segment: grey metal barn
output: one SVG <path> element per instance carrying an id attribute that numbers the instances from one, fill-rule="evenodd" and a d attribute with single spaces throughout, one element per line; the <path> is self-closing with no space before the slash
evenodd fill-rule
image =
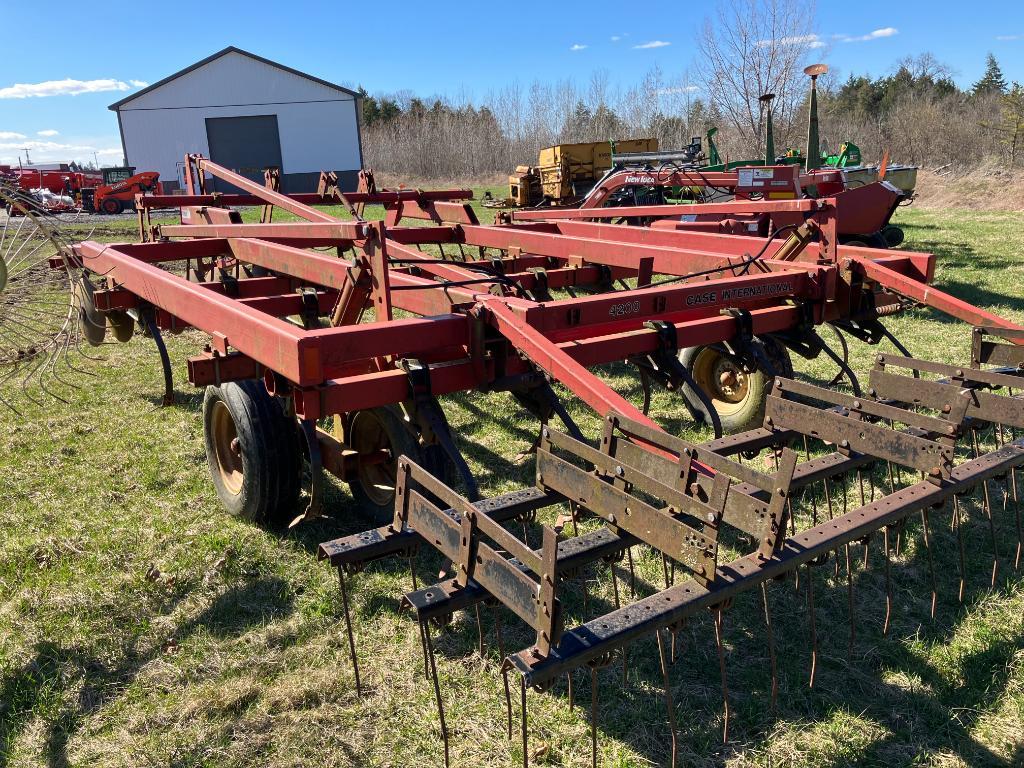
<path id="1" fill-rule="evenodd" d="M 358 93 L 231 46 L 110 106 L 117 113 L 125 159 L 140 171 L 157 170 L 168 191 L 183 185 L 182 164 L 185 153 L 198 152 L 261 183 L 265 166 L 279 166 L 282 170 L 282 187 L 285 192 L 314 191 L 320 170 L 337 171 L 343 189 L 354 189 L 363 160 L 358 117 L 361 106 Z"/>

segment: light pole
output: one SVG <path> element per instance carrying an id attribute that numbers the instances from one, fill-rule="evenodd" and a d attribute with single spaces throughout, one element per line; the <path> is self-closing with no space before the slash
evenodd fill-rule
<path id="1" fill-rule="evenodd" d="M 809 109 L 809 116 L 807 140 L 807 153 L 805 167 L 808 171 L 819 168 L 821 163 L 819 141 L 816 84 L 817 77 L 827 72 L 829 68 L 824 64 L 814 64 L 804 68 L 804 73 L 811 77 L 811 87 Z"/>

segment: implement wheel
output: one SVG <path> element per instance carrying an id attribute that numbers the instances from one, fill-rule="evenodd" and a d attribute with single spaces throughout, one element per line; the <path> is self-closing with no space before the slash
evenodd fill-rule
<path id="1" fill-rule="evenodd" d="M 116 198 L 108 197 L 103 199 L 100 206 L 103 213 L 110 215 L 115 215 L 122 212 L 123 208 L 121 201 Z"/>
<path id="2" fill-rule="evenodd" d="M 720 418 L 724 432 L 739 432 L 762 426 L 766 398 L 775 378 L 761 368 L 751 371 L 746 369 L 742 362 L 718 348 L 710 346 L 684 348 L 679 354 L 680 361 L 689 371 L 692 377 L 712 402 Z M 768 358 L 777 372 L 786 377 L 794 375 L 787 349 L 770 338 L 760 339 Z M 682 394 L 698 413 L 703 414 L 706 424 L 711 422 L 707 408 L 688 384 L 683 384 Z"/>
<path id="3" fill-rule="evenodd" d="M 293 516 L 300 490 L 302 453 L 295 421 L 284 412 L 279 401 L 268 393 L 261 381 L 247 380 L 206 387 L 203 405 L 205 447 L 213 482 L 222 503 L 230 513 L 250 521 L 275 525 L 288 522 Z"/>
<path id="4" fill-rule="evenodd" d="M 376 522 L 385 523 L 394 518 L 395 491 L 399 457 L 404 455 L 451 485 L 451 463 L 439 445 L 422 446 L 412 427 L 406 420 L 401 407 L 393 405 L 358 411 L 351 415 L 345 433 L 345 442 L 360 455 L 355 474 L 349 481 L 353 496 Z"/>

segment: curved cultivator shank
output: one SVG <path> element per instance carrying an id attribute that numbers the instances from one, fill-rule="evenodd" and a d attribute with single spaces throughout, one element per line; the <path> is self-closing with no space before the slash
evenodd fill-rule
<path id="1" fill-rule="evenodd" d="M 688 619 L 710 611 L 721 679 L 727 739 L 731 712 L 725 644 L 734 597 L 760 591 L 774 697 L 777 687 L 769 584 L 787 576 L 800 584 L 809 604 L 809 683 L 816 677 L 815 570 L 830 560 L 845 563 L 852 648 L 856 639 L 854 552 L 879 540 L 887 593 L 884 631 L 894 610 L 889 558 L 905 545 L 907 519 L 919 520 L 935 611 L 937 590 L 931 554 L 932 530 L 949 523 L 958 536 L 980 516 L 992 542 L 992 583 L 1007 560 L 1018 569 L 1021 549 L 1017 472 L 1023 465 L 1024 330 L 932 287 L 934 255 L 838 245 L 836 199 L 751 200 L 687 207 L 694 214 L 792 217 L 766 238 L 563 219 L 480 224 L 463 191 L 377 190 L 368 174 L 359 193 L 342 193 L 326 172 L 316 194 L 283 195 L 269 170 L 265 187 L 198 156 L 186 157 L 186 195 L 138 197 L 141 243 L 73 246 L 86 271 L 107 281 L 88 295 L 99 321 L 115 326 L 126 311 L 145 320 L 153 337 L 191 327 L 209 334 L 210 344 L 187 362 L 190 382 L 207 388 L 207 456 L 224 506 L 250 519 L 304 521 L 321 513 L 324 472 L 335 474 L 389 524 L 320 545 L 320 555 L 338 569 L 357 690 L 362 684 L 349 605 L 350 577 L 372 561 L 434 549 L 453 564 L 454 577 L 405 594 L 403 602 L 419 620 L 424 660 L 436 697 L 447 762 L 449 742 L 431 627 L 457 611 L 497 605 L 532 634 L 530 646 L 506 655 L 499 635 L 512 738 L 511 674 L 519 673 L 524 762 L 528 760 L 527 689 L 544 691 L 565 675 L 583 669 L 592 677 L 592 743 L 596 757 L 598 671 L 643 641 L 658 648 L 674 744 L 675 728 L 667 662 L 676 656 L 675 635 Z M 439 396 L 467 390 L 508 393 L 540 420 L 534 486 L 484 499 L 452 435 Z M 960 368 L 913 358 L 882 321 L 914 305 L 927 305 L 976 327 L 971 361 Z M 592 368 L 627 361 L 648 393 L 653 385 L 681 395 L 694 419 L 714 426 L 715 439 L 695 445 L 665 432 L 655 419 L 619 394 Z M 604 563 L 611 571 L 615 606 L 594 619 L 572 611 L 585 574 Z M 791 355 L 831 359 L 852 395 L 794 380 Z M 900 356 L 879 355 L 864 387 L 848 363 L 847 336 L 874 345 L 885 339 Z M 554 382 L 604 419 L 599 440 L 587 440 L 556 393 Z M 152 225 L 151 208 L 179 206 L 182 223 Z M 206 194 L 207 174 L 228 182 L 241 194 Z M 998 516 L 1012 516 L 1017 536 L 1007 543 L 996 534 Z M 246 223 L 232 205 L 263 205 L 259 223 Z M 361 218 L 366 204 L 384 206 L 384 222 Z M 352 218 L 344 221 L 315 206 L 342 205 Z M 296 518 L 300 481 L 307 480 L 305 511 Z M 163 354 L 167 399 L 173 396 L 170 364 Z M 629 600 L 615 574 L 629 570 Z M 278 207 L 299 220 L 273 222 Z M 961 547 L 959 597 L 966 579 Z"/>

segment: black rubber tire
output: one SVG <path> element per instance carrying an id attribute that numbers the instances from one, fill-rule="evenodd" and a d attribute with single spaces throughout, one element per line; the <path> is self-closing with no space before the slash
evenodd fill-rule
<path id="1" fill-rule="evenodd" d="M 896 248 L 904 242 L 905 234 L 901 227 L 891 224 L 884 227 L 879 234 L 885 242 L 888 248 Z"/>
<path id="2" fill-rule="evenodd" d="M 888 248 L 886 240 L 879 232 L 867 235 L 855 235 L 841 241 L 841 244 L 850 246 L 874 248 L 883 250 Z"/>
<path id="3" fill-rule="evenodd" d="M 724 433 L 740 432 L 762 426 L 766 399 L 773 385 L 774 377 L 761 368 L 746 374 L 747 393 L 734 407 L 716 407 Z M 778 374 L 788 378 L 793 376 L 792 361 L 785 347 L 770 337 L 759 337 L 767 356 Z M 679 354 L 680 361 L 693 377 L 699 360 L 706 349 L 711 354 L 725 355 L 714 348 L 703 346 L 684 348 Z M 682 386 L 682 394 L 695 411 L 703 415 L 705 423 L 711 423 L 710 415 L 705 405 L 688 384 Z M 715 392 L 706 392 L 710 400 L 715 403 Z M 734 366 L 739 367 L 739 363 L 733 360 Z"/>
<path id="4" fill-rule="evenodd" d="M 394 485 L 399 457 L 405 455 L 451 487 L 455 485 L 456 468 L 440 445 L 422 446 L 411 425 L 406 422 L 403 411 L 398 404 L 355 412 L 350 416 L 345 436 L 350 447 L 360 452 L 377 447 L 387 447 L 391 453 L 391 460 L 366 473 L 362 468 L 357 469 L 356 475 L 349 483 L 353 497 L 360 504 L 371 519 L 380 524 L 390 522 L 394 516 Z M 374 425 L 381 431 L 384 444 L 376 446 L 361 444 L 360 430 Z M 366 420 L 372 420 L 371 424 L 366 424 Z"/>
<path id="5" fill-rule="evenodd" d="M 122 212 L 123 208 L 121 201 L 115 198 L 105 198 L 101 203 L 100 207 L 102 212 L 109 215 L 115 215 Z"/>
<path id="6" fill-rule="evenodd" d="M 288 523 L 294 516 L 301 488 L 302 452 L 297 424 L 283 409 L 278 399 L 268 393 L 261 380 L 245 380 L 206 388 L 203 405 L 205 447 L 213 483 L 221 502 L 231 514 L 255 522 L 275 526 Z M 241 466 L 241 477 L 236 486 L 223 475 L 214 432 L 214 422 L 229 416 L 237 437 Z"/>
<path id="7" fill-rule="evenodd" d="M 417 463 L 421 463 L 421 451 L 417 437 L 406 423 L 402 411 L 398 406 L 393 405 L 359 411 L 350 416 L 346 433 L 346 440 L 352 448 L 360 452 L 377 447 L 386 448 L 391 452 L 391 460 L 369 471 L 358 467 L 354 478 L 350 479 L 350 488 L 354 498 L 375 522 L 384 523 L 394 517 L 394 495 L 393 484 L 389 493 L 386 489 L 386 483 L 372 483 L 372 475 L 377 472 L 393 479 L 397 474 L 398 457 L 405 455 Z M 384 444 L 374 446 L 365 444 L 364 430 L 377 429 Z"/>

